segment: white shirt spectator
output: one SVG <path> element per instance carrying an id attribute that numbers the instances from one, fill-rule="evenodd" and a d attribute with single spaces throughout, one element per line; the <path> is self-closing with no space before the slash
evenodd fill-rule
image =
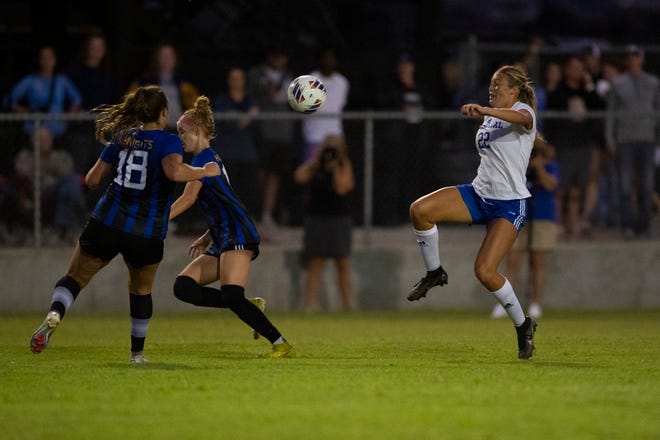
<path id="1" fill-rule="evenodd" d="M 345 76 L 338 72 L 334 72 L 329 76 L 324 76 L 320 71 L 316 70 L 309 74 L 315 76 L 324 83 L 327 93 L 327 98 L 324 104 L 315 114 L 305 118 L 302 123 L 302 132 L 305 145 L 304 156 L 303 160 L 309 158 L 322 143 L 324 138 L 329 134 L 344 135 L 343 129 L 343 125 L 341 117 L 319 117 L 318 114 L 329 113 L 341 113 L 347 102 L 349 90 L 349 82 Z"/>

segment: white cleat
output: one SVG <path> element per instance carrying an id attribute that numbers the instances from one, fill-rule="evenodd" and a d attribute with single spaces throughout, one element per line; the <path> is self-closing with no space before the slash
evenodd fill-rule
<path id="1" fill-rule="evenodd" d="M 34 333 L 31 338 L 30 345 L 31 351 L 36 354 L 40 353 L 42 351 L 48 346 L 50 337 L 60 322 L 60 314 L 56 311 L 50 311 L 40 326 Z"/>
<path id="2" fill-rule="evenodd" d="M 131 352 L 129 363 L 141 364 L 148 363 L 148 359 L 144 356 L 144 352 L 142 351 L 138 351 L 140 352 Z"/>

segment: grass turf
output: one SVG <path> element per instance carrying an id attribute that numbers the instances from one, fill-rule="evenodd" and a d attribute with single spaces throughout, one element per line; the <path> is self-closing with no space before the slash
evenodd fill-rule
<path id="1" fill-rule="evenodd" d="M 296 359 L 261 359 L 257 356 L 270 350 L 266 340 L 252 341 L 251 331 L 229 311 L 153 316 L 145 349 L 150 364 L 129 365 L 129 317 L 77 315 L 73 309 L 54 334 L 49 347 L 38 356 L 29 352 L 29 337 L 44 316 L 0 315 L 0 438 L 5 439 L 266 439 L 518 439 L 660 439 L 660 311 L 549 312 L 539 321 L 534 358 L 528 361 L 518 361 L 514 329 L 508 320 L 490 321 L 486 312 L 450 311 L 361 312 L 311 315 L 271 313 L 271 320 L 297 348 Z"/>

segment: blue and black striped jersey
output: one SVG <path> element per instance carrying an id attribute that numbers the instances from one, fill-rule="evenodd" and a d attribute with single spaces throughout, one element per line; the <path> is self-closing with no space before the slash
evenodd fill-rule
<path id="1" fill-rule="evenodd" d="M 162 159 L 170 154 L 183 154 L 182 142 L 177 135 L 161 130 L 142 130 L 138 128 L 132 128 L 117 136 L 114 140 L 106 145 L 100 156 L 100 160 L 113 165 L 113 179 L 106 191 L 94 208 L 91 217 L 112 228 L 143 237 L 165 239 L 167 233 L 168 219 L 176 183 L 167 178 L 161 164 Z"/>
<path id="2" fill-rule="evenodd" d="M 215 245 L 221 249 L 236 248 L 241 245 L 250 244 L 259 244 L 260 238 L 255 225 L 242 202 L 236 195 L 231 185 L 225 168 L 218 154 L 212 148 L 206 148 L 194 157 L 191 166 L 202 167 L 209 162 L 217 162 L 222 172 L 220 176 L 202 178 L 201 181 L 203 185 L 198 195 L 198 201 L 208 223 Z"/>

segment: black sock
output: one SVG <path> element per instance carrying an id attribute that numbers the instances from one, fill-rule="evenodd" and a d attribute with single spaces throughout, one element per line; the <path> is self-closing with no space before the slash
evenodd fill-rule
<path id="1" fill-rule="evenodd" d="M 273 343 L 282 335 L 268 319 L 262 311 L 245 297 L 243 287 L 236 285 L 224 285 L 221 289 L 222 298 L 227 307 L 231 310 L 242 320 L 249 326 Z"/>
<path id="2" fill-rule="evenodd" d="M 131 351 L 136 352 L 143 351 L 150 318 L 151 318 L 153 310 L 153 305 L 151 293 L 144 295 L 140 295 L 129 293 L 130 303 L 131 329 Z"/>
<path id="3" fill-rule="evenodd" d="M 187 276 L 178 276 L 175 281 L 173 289 L 174 290 L 174 294 L 179 300 L 198 306 L 206 307 L 225 308 L 227 307 L 222 298 L 221 291 L 217 289 L 209 287 L 201 286 L 194 280 Z"/>

